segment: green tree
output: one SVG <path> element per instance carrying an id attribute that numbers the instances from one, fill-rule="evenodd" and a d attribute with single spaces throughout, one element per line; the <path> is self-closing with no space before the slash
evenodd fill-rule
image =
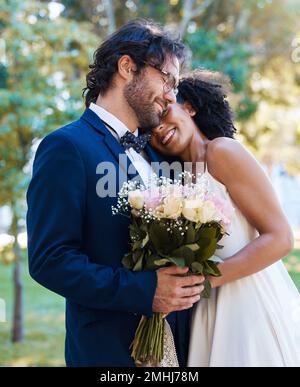
<path id="1" fill-rule="evenodd" d="M 273 159 L 281 157 L 286 164 L 300 166 L 299 152 L 296 151 L 299 144 L 299 113 L 297 109 L 300 101 L 299 92 L 300 66 L 291 60 L 291 44 L 297 33 L 300 15 L 299 2 L 295 0 L 288 0 L 284 2 L 277 0 L 250 1 L 240 0 L 224 0 L 205 1 L 187 0 L 182 2 L 188 12 L 185 33 L 185 41 L 191 45 L 193 54 L 193 67 L 201 66 L 224 72 L 230 77 L 233 83 L 233 93 L 230 98 L 235 110 L 241 137 L 254 152 L 261 157 L 272 148 Z M 283 156 L 282 151 L 283 143 L 287 151 Z"/>
<path id="2" fill-rule="evenodd" d="M 17 238 L 22 220 L 25 214 L 24 198 L 30 175 L 30 160 L 32 159 L 34 143 L 50 131 L 78 117 L 79 112 L 83 107 L 81 92 L 84 85 L 84 79 L 93 50 L 99 42 L 95 35 L 91 32 L 88 24 L 65 19 L 60 17 L 51 20 L 47 5 L 34 1 L 0 0 L 0 31 L 1 35 L 0 70 L 0 152 L 1 156 L 0 165 L 0 206 L 6 204 L 10 206 L 13 217 L 11 228 L 11 234 L 15 237 L 13 249 L 15 255 L 14 266 L 14 278 L 15 298 L 12 337 L 12 341 L 21 341 L 23 337 L 22 302 L 21 253 Z"/>

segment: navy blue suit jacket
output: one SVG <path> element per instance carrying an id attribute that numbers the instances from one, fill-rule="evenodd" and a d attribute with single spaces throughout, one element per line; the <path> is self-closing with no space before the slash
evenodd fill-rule
<path id="1" fill-rule="evenodd" d="M 130 161 L 125 155 L 124 150 L 95 113 L 88 108 L 79 120 L 51 133 L 42 140 L 36 154 L 33 169 L 33 176 L 27 194 L 28 211 L 27 215 L 29 268 L 31 276 L 42 285 L 66 298 L 66 333 L 65 354 L 67 366 L 134 366 L 129 347 L 140 319 L 141 315 L 151 316 L 153 299 L 157 283 L 157 276 L 155 272 L 132 272 L 122 267 L 121 261 L 124 254 L 129 251 L 129 221 L 126 217 L 112 215 L 111 206 L 116 204 L 116 197 L 99 198 L 96 191 L 97 181 L 106 174 L 97 169 L 99 163 L 110 161 L 116 168 L 116 194 L 119 189 L 119 173 L 126 173 L 126 169 L 119 168 L 118 161 L 121 153 L 130 166 Z M 168 320 L 174 333 L 180 364 L 185 366 L 188 334 L 188 312 L 171 313 Z M 158 156 L 148 144 L 146 150 L 151 161 L 160 161 Z"/>

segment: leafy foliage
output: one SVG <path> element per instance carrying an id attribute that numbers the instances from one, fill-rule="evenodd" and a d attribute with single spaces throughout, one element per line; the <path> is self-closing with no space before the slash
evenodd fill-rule
<path id="1" fill-rule="evenodd" d="M 2 53 L 0 71 L 0 152 L 1 156 L 0 171 L 0 205 L 16 201 L 22 200 L 29 181 L 28 170 L 28 164 L 32 157 L 34 141 L 67 122 L 78 117 L 79 110 L 83 107 L 81 95 L 81 91 L 84 84 L 84 76 L 88 67 L 89 58 L 96 44 L 96 40 L 86 24 L 82 24 L 79 31 L 77 23 L 59 18 L 51 21 L 48 7 L 36 1 L 26 0 L 22 2 L 0 0 L 0 10 L 1 43 L 4 48 Z"/>
<path id="2" fill-rule="evenodd" d="M 170 220 L 164 219 L 151 221 L 147 224 L 140 218 L 132 216 L 132 222 L 130 228 L 130 234 L 132 242 L 132 251 L 125 255 L 122 261 L 124 267 L 134 271 L 140 271 L 144 270 L 152 271 L 156 269 L 174 264 L 181 267 L 185 266 L 189 267 L 189 274 L 201 274 L 205 276 L 211 275 L 216 276 L 221 275 L 216 265 L 221 260 L 213 255 L 218 247 L 218 241 L 222 238 L 223 234 L 220 224 L 214 222 L 206 224 L 199 225 L 193 222 L 186 220 L 182 227 L 188 231 L 184 234 L 177 228 L 173 228 L 170 232 Z M 205 294 L 209 296 L 208 281 L 204 284 L 206 285 Z"/>

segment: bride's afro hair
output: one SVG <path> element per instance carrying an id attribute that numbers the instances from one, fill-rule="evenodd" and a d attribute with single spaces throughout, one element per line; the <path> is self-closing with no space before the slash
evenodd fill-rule
<path id="1" fill-rule="evenodd" d="M 193 117 L 196 124 L 204 135 L 211 140 L 218 137 L 227 137 L 234 138 L 236 131 L 233 121 L 234 117 L 233 112 L 227 100 L 227 96 L 230 89 L 230 79 L 221 73 L 198 69 L 183 75 L 180 80 L 178 88 L 177 102 L 180 103 L 188 102 L 197 113 Z"/>

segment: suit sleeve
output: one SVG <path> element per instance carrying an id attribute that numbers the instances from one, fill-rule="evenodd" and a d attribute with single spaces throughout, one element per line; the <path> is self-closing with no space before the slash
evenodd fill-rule
<path id="1" fill-rule="evenodd" d="M 53 132 L 42 141 L 37 151 L 33 168 L 33 174 L 27 194 L 27 202 L 28 206 L 27 219 L 29 263 L 30 274 L 38 283 L 72 301 L 87 307 L 143 314 L 148 316 L 152 316 L 152 305 L 157 283 L 157 276 L 155 272 L 142 272 L 136 273 L 124 268 L 114 269 L 108 266 L 92 263 L 87 255 L 81 251 L 83 230 L 83 222 L 87 189 L 85 167 L 78 151 L 73 143 L 63 133 Z"/>

